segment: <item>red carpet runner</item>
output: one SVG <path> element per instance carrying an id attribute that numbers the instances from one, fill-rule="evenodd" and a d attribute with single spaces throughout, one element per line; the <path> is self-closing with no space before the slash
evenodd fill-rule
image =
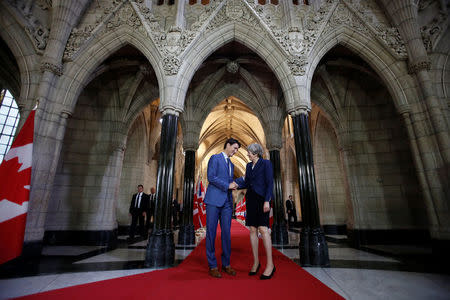
<path id="1" fill-rule="evenodd" d="M 238 272 L 235 277 L 222 273 L 223 277 L 218 280 L 207 275 L 208 270 L 205 251 L 205 241 L 203 240 L 179 266 L 173 268 L 86 284 L 51 291 L 27 296 L 20 299 L 128 299 L 181 299 L 186 300 L 193 299 L 197 300 L 242 299 L 321 299 L 344 299 L 278 251 L 274 249 L 273 254 L 276 271 L 272 280 L 259 281 L 259 274 L 264 271 L 265 261 L 265 254 L 260 239 L 260 259 L 262 266 L 260 272 L 257 276 L 247 276 L 252 263 L 248 229 L 233 220 L 231 232 L 232 240 L 232 248 L 231 265 Z M 220 234 L 216 240 L 216 248 L 217 258 L 220 265 Z"/>

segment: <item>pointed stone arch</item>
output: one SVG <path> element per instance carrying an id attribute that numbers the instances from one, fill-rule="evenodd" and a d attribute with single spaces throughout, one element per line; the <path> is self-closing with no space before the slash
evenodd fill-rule
<path id="1" fill-rule="evenodd" d="M 31 98 L 33 92 L 32 87 L 33 83 L 37 85 L 38 79 L 33 79 L 32 72 L 38 70 L 33 70 L 33 66 L 37 66 L 36 51 L 33 42 L 29 36 L 24 30 L 25 26 L 17 21 L 9 12 L 11 8 L 7 5 L 0 4 L 0 29 L 0 36 L 4 41 L 14 56 L 20 72 L 20 95 L 15 95 L 19 105 L 25 105 L 27 100 Z M 29 104 L 30 108 L 33 104 Z"/>
<path id="2" fill-rule="evenodd" d="M 311 51 L 309 55 L 312 59 L 309 65 L 305 76 L 307 76 L 306 82 L 308 91 L 311 91 L 311 84 L 313 76 L 320 61 L 328 51 L 337 45 L 341 45 L 349 49 L 360 57 L 371 66 L 382 80 L 392 97 L 397 110 L 408 107 L 410 102 L 415 102 L 417 98 L 417 94 L 411 91 L 407 91 L 409 86 L 413 90 L 416 88 L 412 78 L 408 74 L 406 64 L 392 56 L 390 52 L 373 38 L 364 35 L 344 25 L 336 29 L 332 32 L 325 36 L 321 36 Z"/>
<path id="3" fill-rule="evenodd" d="M 190 83 L 195 73 L 206 59 L 208 57 L 221 47 L 232 41 L 236 41 L 247 47 L 261 57 L 267 64 L 277 78 L 284 93 L 287 107 L 294 106 L 295 96 L 299 96 L 295 91 L 296 83 L 289 68 L 286 63 L 287 57 L 285 53 L 278 44 L 272 38 L 268 32 L 263 28 L 259 31 L 252 30 L 252 28 L 246 25 L 236 22 L 228 23 L 208 32 L 190 46 L 192 50 L 188 52 L 183 58 L 184 62 L 180 69 L 178 74 L 183 74 L 183 76 L 178 76 L 175 85 L 178 91 L 177 95 L 174 95 L 174 99 L 161 99 L 179 107 L 183 107 L 185 101 L 181 97 L 186 94 Z"/>
<path id="4" fill-rule="evenodd" d="M 84 53 L 79 56 L 76 61 L 71 62 L 67 64 L 66 69 L 57 89 L 59 93 L 53 98 L 60 99 L 63 109 L 70 112 L 73 111 L 79 96 L 84 87 L 88 84 L 87 80 L 92 72 L 106 59 L 115 52 L 124 46 L 129 45 L 139 50 L 146 58 L 155 72 L 160 92 L 163 85 L 163 72 L 160 66 L 160 58 L 158 50 L 153 43 L 149 41 L 148 37 L 125 26 L 114 31 L 100 37 L 92 40 Z"/>

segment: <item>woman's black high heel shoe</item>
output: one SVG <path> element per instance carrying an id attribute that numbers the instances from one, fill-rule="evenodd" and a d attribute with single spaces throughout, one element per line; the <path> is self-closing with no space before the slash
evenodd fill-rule
<path id="1" fill-rule="evenodd" d="M 260 263 L 259 263 L 257 267 L 256 271 L 252 272 L 254 271 L 250 271 L 248 274 L 249 276 L 253 276 L 257 274 L 261 266 Z"/>
<path id="2" fill-rule="evenodd" d="M 270 275 L 267 276 L 263 274 L 261 274 L 260 279 L 262 280 L 266 280 L 271 279 L 274 274 L 276 269 L 275 266 L 274 266 L 272 271 Z"/>

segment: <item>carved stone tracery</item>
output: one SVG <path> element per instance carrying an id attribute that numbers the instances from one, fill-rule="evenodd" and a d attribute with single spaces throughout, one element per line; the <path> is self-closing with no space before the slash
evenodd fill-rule
<path id="1" fill-rule="evenodd" d="M 153 40 L 160 53 L 166 75 L 174 75 L 178 73 L 185 50 L 195 39 L 201 36 L 206 36 L 212 31 L 228 23 L 238 22 L 263 33 L 268 39 L 273 38 L 286 53 L 286 61 L 294 76 L 301 76 L 306 73 L 307 59 L 309 53 L 320 36 L 326 34 L 340 26 L 347 26 L 362 33 L 366 36 L 374 36 L 400 58 L 406 58 L 406 49 L 397 28 L 386 26 L 384 21 L 380 21 L 378 16 L 372 12 L 378 7 L 372 0 L 365 1 L 353 0 L 325 0 L 317 11 L 307 5 L 294 6 L 294 15 L 299 25 L 295 27 L 288 27 L 280 21 L 284 18 L 283 4 L 275 5 L 260 5 L 251 0 L 244 1 L 240 0 L 213 0 L 207 5 L 186 5 L 185 9 L 186 27 L 167 26 L 168 20 L 176 14 L 175 6 L 160 5 L 149 8 L 141 1 L 133 2 L 128 1 L 114 0 L 110 6 L 105 8 L 98 16 L 95 22 L 73 29 L 65 50 L 65 58 L 70 59 L 88 40 L 109 30 L 114 30 L 120 26 L 125 25 L 141 31 Z"/>

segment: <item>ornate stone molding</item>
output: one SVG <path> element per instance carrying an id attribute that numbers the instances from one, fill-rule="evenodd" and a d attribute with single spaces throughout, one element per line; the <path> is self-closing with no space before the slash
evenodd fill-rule
<path id="1" fill-rule="evenodd" d="M 133 7 L 128 1 L 118 0 L 113 0 L 110 5 L 102 10 L 97 16 L 95 23 L 86 24 L 82 27 L 73 29 L 69 37 L 64 53 L 64 60 L 71 60 L 73 57 L 87 41 L 95 37 L 95 36 L 103 34 L 107 32 L 116 30 L 121 26 L 125 25 L 130 27 L 134 30 L 139 31 L 146 34 L 146 32 L 142 25 L 141 21 Z"/>
<path id="2" fill-rule="evenodd" d="M 206 28 L 206 33 L 223 25 L 230 22 L 239 22 L 247 25 L 253 28 L 257 29 L 261 29 L 260 22 L 255 16 L 248 8 L 246 4 L 241 0 L 227 0 L 225 4 L 208 24 Z"/>
<path id="3" fill-rule="evenodd" d="M 28 26 L 25 28 L 26 30 L 33 38 L 34 43 L 37 49 L 42 50 L 44 50 L 46 47 L 49 35 L 50 30 L 47 28 L 38 23 L 39 24 L 35 24 L 35 26 Z"/>
<path id="4" fill-rule="evenodd" d="M 28 1 L 12 0 L 8 0 L 9 4 L 17 10 L 24 19 L 25 23 L 25 31 L 29 34 L 32 39 L 37 50 L 44 50 L 46 47 L 50 31 L 50 29 L 41 22 L 33 13 L 33 2 Z M 41 9 L 45 10 L 48 9 L 44 7 L 43 0 L 36 3 Z M 51 6 L 51 1 L 49 0 Z"/>
<path id="5" fill-rule="evenodd" d="M 161 108 L 161 117 L 162 117 L 167 114 L 169 114 L 174 115 L 178 117 L 180 113 L 182 113 L 183 110 L 177 107 L 169 105 L 165 105 L 165 106 Z"/>
<path id="6" fill-rule="evenodd" d="M 287 60 L 287 64 L 291 71 L 292 75 L 297 76 L 301 76 L 305 75 L 306 71 L 306 67 L 308 63 L 305 57 L 302 57 L 292 56 Z"/>
<path id="7" fill-rule="evenodd" d="M 226 68 L 227 72 L 231 73 L 232 74 L 236 74 L 238 72 L 239 68 L 239 64 L 235 61 L 231 61 L 227 63 Z"/>
<path id="8" fill-rule="evenodd" d="M 217 0 L 213 0 L 207 5 L 186 5 L 186 23 L 189 19 L 189 24 L 187 24 L 186 28 L 170 27 L 167 31 L 164 29 L 166 20 L 177 12 L 171 10 L 173 10 L 175 6 L 154 6 L 151 10 L 143 4 L 136 4 L 136 8 L 142 19 L 149 35 L 154 42 L 163 57 L 174 56 L 180 56 L 191 42 L 201 33 L 201 29 L 213 13 L 216 8 L 222 1 Z"/>
<path id="9" fill-rule="evenodd" d="M 276 10 L 274 5 L 260 5 L 251 0 L 247 0 L 248 4 L 256 13 L 267 26 L 270 30 L 274 37 L 287 54 L 299 56 L 308 53 L 318 38 L 328 18 L 329 13 L 334 6 L 335 0 L 328 0 L 321 5 L 320 9 L 316 12 L 310 5 L 303 5 L 293 6 L 294 13 L 300 27 L 282 28 L 280 20 L 285 17 L 281 10 Z"/>
<path id="10" fill-rule="evenodd" d="M 165 74 L 169 76 L 174 75 L 175 75 L 178 73 L 181 63 L 179 59 L 177 57 L 173 56 L 168 56 L 163 59 L 163 68 L 165 72 Z"/>
<path id="11" fill-rule="evenodd" d="M 405 44 L 397 28 L 395 27 L 389 27 L 385 25 L 390 23 L 386 20 L 382 21 L 377 18 L 379 18 L 374 12 L 378 7 L 375 1 L 371 0 L 360 1 L 352 0 L 344 0 L 339 4 L 341 13 L 344 6 L 351 12 L 352 16 L 347 20 L 344 19 L 342 24 L 346 24 L 365 35 L 369 35 L 374 36 L 382 43 L 400 58 L 406 59 L 407 53 Z"/>
<path id="12" fill-rule="evenodd" d="M 301 114 L 306 114 L 306 115 L 310 113 L 311 108 L 305 105 L 301 105 L 292 109 L 289 109 L 288 112 L 292 117 L 294 117 Z"/>
<path id="13" fill-rule="evenodd" d="M 421 71 L 424 70 L 430 71 L 431 65 L 430 61 L 426 60 L 423 61 L 421 61 L 414 63 L 410 63 L 408 66 L 408 73 L 411 74 L 416 74 Z"/>
<path id="14" fill-rule="evenodd" d="M 437 16 L 430 22 L 426 25 L 421 28 L 421 34 L 424 45 L 427 51 L 430 52 L 432 51 L 441 34 L 448 26 L 448 14 L 441 10 Z"/>
<path id="15" fill-rule="evenodd" d="M 43 72 L 48 71 L 58 76 L 61 76 L 63 73 L 62 69 L 62 65 L 57 65 L 47 62 L 43 62 L 41 65 L 40 70 Z"/>

